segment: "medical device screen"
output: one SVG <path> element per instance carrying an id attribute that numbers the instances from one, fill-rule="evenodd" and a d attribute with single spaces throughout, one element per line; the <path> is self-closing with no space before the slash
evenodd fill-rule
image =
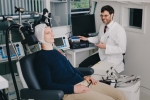
<path id="1" fill-rule="evenodd" d="M 96 31 L 95 22 L 95 18 L 94 14 L 90 15 L 85 15 L 75 16 L 71 17 L 72 28 L 73 36 L 80 36 L 78 35 L 84 36 L 88 36 L 89 33 L 95 33 Z"/>
<path id="2" fill-rule="evenodd" d="M 10 55 L 16 55 L 14 50 L 12 46 L 10 45 L 9 47 Z M 4 55 L 7 56 L 6 46 L 4 46 L 3 49 Z"/>
<path id="3" fill-rule="evenodd" d="M 54 41 L 55 45 L 58 46 L 63 46 L 64 44 L 62 37 L 60 38 L 55 38 Z"/>

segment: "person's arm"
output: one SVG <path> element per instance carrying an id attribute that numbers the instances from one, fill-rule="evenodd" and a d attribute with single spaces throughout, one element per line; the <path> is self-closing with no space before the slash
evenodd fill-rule
<path id="1" fill-rule="evenodd" d="M 100 42 L 99 36 L 94 36 L 96 37 L 89 37 L 88 40 L 90 43 L 99 43 L 99 40 Z"/>
<path id="2" fill-rule="evenodd" d="M 69 94 L 74 93 L 74 85 L 62 84 L 54 83 L 52 80 L 49 66 L 50 64 L 45 58 L 41 57 L 40 57 L 35 61 L 36 65 L 35 63 L 35 69 L 36 75 L 40 84 L 40 86 L 44 89 L 58 90 L 62 90 L 65 94 Z"/>
<path id="3" fill-rule="evenodd" d="M 84 78 L 85 75 L 79 71 L 75 69 L 70 62 L 71 61 L 68 61 L 70 65 L 71 66 L 72 66 L 72 69 L 82 77 Z"/>
<path id="4" fill-rule="evenodd" d="M 92 43 L 99 43 L 99 36 L 91 37 L 88 38 L 83 36 L 77 36 L 81 39 L 79 40 L 88 41 Z"/>
<path id="5" fill-rule="evenodd" d="M 105 54 L 116 54 L 123 53 L 121 54 L 125 53 L 126 49 L 126 42 L 127 42 L 125 30 L 124 29 L 120 29 L 120 30 L 117 35 L 114 36 L 113 39 L 114 40 L 116 45 L 110 45 L 106 44 L 106 47 Z"/>
<path id="6" fill-rule="evenodd" d="M 82 77 L 87 76 L 85 75 L 79 71 L 74 68 L 72 69 L 75 71 Z"/>

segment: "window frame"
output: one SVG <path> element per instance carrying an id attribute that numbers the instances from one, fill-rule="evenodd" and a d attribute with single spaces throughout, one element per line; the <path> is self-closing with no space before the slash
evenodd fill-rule
<path id="1" fill-rule="evenodd" d="M 145 25 L 146 21 L 145 23 L 146 15 L 146 6 L 145 5 L 131 4 L 133 3 L 126 5 L 122 5 L 121 7 L 120 22 L 120 23 L 125 29 L 127 31 L 138 33 L 143 33 L 141 34 L 145 33 Z M 143 10 L 142 17 L 142 27 L 141 28 L 130 26 L 129 24 L 130 10 L 129 11 L 130 8 L 137 9 L 142 9 Z"/>
<path id="2" fill-rule="evenodd" d="M 143 11 L 143 9 L 131 8 L 129 8 L 129 14 L 130 12 L 129 17 L 130 15 L 129 19 L 130 17 L 129 22 L 129 26 L 132 27 L 142 28 L 142 19 L 143 15 L 142 17 Z M 136 14 L 140 15 L 140 17 L 142 18 L 138 19 L 140 21 L 139 24 L 136 24 L 134 23 L 136 18 L 137 21 L 136 17 L 138 16 L 135 16 L 135 11 L 136 13 Z M 133 11 L 134 11 L 134 12 L 133 13 Z M 139 13 L 140 11 L 140 14 Z M 131 17 L 132 17 L 132 18 L 131 19 Z"/>
<path id="3" fill-rule="evenodd" d="M 89 0 L 89 8 L 86 8 L 74 9 L 71 8 L 71 4 L 70 3 L 71 15 L 74 14 L 81 14 L 84 13 L 82 14 L 89 13 L 90 13 L 90 6 L 91 2 L 90 4 L 91 0 Z M 77 1 L 70 1 L 73 2 L 79 2 Z"/>

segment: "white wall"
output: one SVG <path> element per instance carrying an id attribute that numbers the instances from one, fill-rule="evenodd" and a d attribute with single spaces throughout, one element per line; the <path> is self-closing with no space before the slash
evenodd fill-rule
<path id="1" fill-rule="evenodd" d="M 150 26 L 150 19 L 149 21 L 150 15 L 150 5 L 148 2 L 146 5 L 146 17 L 145 30 L 146 28 L 145 34 L 136 33 L 132 32 L 126 31 L 127 35 L 127 49 L 125 57 L 125 70 L 122 74 L 128 75 L 132 75 L 132 74 L 136 75 L 140 75 L 142 80 L 141 83 L 142 87 L 146 87 L 142 89 L 142 91 L 148 93 L 146 94 L 150 94 L 150 90 L 149 92 L 150 86 L 150 78 L 149 80 L 150 72 Z M 98 33 L 101 22 L 102 23 L 100 19 L 100 15 L 101 7 L 105 5 L 110 5 L 114 8 L 115 12 L 114 20 L 120 23 L 121 5 L 125 5 L 125 4 L 117 2 L 101 1 L 102 2 L 98 2 L 95 14 L 96 18 L 96 28 Z"/>
<path id="2" fill-rule="evenodd" d="M 54 27 L 52 27 L 53 32 L 55 37 L 60 36 L 62 36 L 66 34 L 69 32 L 71 32 L 71 29 L 69 25 L 68 26 Z M 68 35 L 69 35 L 70 34 L 68 34 Z"/>

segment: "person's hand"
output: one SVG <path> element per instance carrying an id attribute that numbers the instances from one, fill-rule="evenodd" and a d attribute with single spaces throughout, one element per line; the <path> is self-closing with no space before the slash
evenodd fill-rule
<path id="1" fill-rule="evenodd" d="M 93 85 L 96 85 L 98 83 L 97 80 L 96 80 L 93 78 L 89 76 L 84 76 L 84 80 L 85 80 L 90 84 L 91 81 Z"/>
<path id="2" fill-rule="evenodd" d="M 81 39 L 79 40 L 87 41 L 89 39 L 83 36 L 78 36 L 77 37 Z"/>
<path id="3" fill-rule="evenodd" d="M 78 93 L 77 94 L 81 93 L 85 93 L 91 90 L 91 89 L 83 85 L 79 84 L 77 85 L 75 85 L 74 88 L 74 93 Z"/>
<path id="4" fill-rule="evenodd" d="M 96 44 L 94 45 L 101 49 L 106 49 L 106 44 L 103 42 L 98 43 L 100 44 Z"/>

